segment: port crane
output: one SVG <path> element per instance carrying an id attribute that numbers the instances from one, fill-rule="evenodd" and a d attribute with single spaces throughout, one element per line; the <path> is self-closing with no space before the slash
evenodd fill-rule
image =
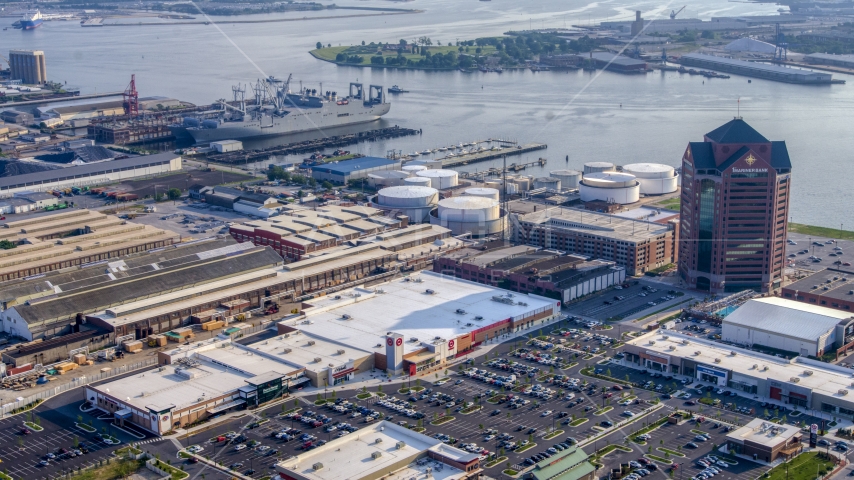
<path id="1" fill-rule="evenodd" d="M 682 12 L 686 7 L 685 5 L 678 10 L 671 10 L 670 17 L 671 20 L 674 20 L 678 14 Z"/>

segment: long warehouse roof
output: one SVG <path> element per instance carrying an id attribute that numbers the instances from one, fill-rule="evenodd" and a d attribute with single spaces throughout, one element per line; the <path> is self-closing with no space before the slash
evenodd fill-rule
<path id="1" fill-rule="evenodd" d="M 83 178 L 123 170 L 144 167 L 148 165 L 159 165 L 169 162 L 181 156 L 171 153 L 157 154 L 109 161 L 32 173 L 0 178 L 0 190 L 15 188 L 54 182 L 67 179 Z"/>
<path id="2" fill-rule="evenodd" d="M 842 320 L 851 318 L 853 314 L 829 308 L 775 297 L 749 300 L 723 319 L 724 326 L 731 325 L 751 329 L 755 329 L 781 335 L 814 340 L 831 330 Z"/>

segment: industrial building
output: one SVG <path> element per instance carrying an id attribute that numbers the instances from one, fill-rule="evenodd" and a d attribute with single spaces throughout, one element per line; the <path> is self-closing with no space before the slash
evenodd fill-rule
<path id="1" fill-rule="evenodd" d="M 411 223 L 415 224 L 429 222 L 430 212 L 437 207 L 439 199 L 439 192 L 434 188 L 426 186 L 408 185 L 404 186 L 394 186 L 381 189 L 376 196 L 371 199 L 370 206 L 382 210 L 390 216 L 405 215 Z"/>
<path id="2" fill-rule="evenodd" d="M 238 151 L 243 150 L 243 144 L 241 141 L 233 140 L 226 140 L 220 141 L 210 142 L 210 147 L 214 149 L 218 153 L 224 153 Z"/>
<path id="3" fill-rule="evenodd" d="M 803 59 L 806 63 L 822 65 L 826 65 L 847 68 L 854 68 L 854 55 L 848 54 L 841 54 L 812 53 L 810 54 L 804 55 Z"/>
<path id="4" fill-rule="evenodd" d="M 788 458 L 800 452 L 804 446 L 801 442 L 802 434 L 800 426 L 772 423 L 759 418 L 755 418 L 745 425 L 731 432 L 726 435 L 726 447 L 728 454 L 741 455 L 768 463 L 774 462 L 778 457 L 782 455 Z"/>
<path id="5" fill-rule="evenodd" d="M 800 84 L 830 84 L 832 80 L 832 74 L 807 70 L 803 69 L 716 56 L 698 53 L 688 53 L 680 57 L 679 64 L 703 68 L 742 75 L 750 77 L 782 82 Z"/>
<path id="6" fill-rule="evenodd" d="M 209 190 L 205 191 L 202 196 L 197 190 L 195 195 L 202 198 L 206 203 L 238 212 L 257 217 L 266 218 L 279 214 L 284 206 L 283 204 L 279 203 L 277 198 L 266 194 L 260 194 L 228 187 L 216 186 Z"/>
<path id="7" fill-rule="evenodd" d="M 155 176 L 181 170 L 183 165 L 181 156 L 170 153 L 157 154 L 120 159 L 90 164 L 0 178 L 0 198 L 13 196 L 15 193 L 52 190 L 65 187 L 96 185 L 128 180 L 140 177 Z"/>
<path id="8" fill-rule="evenodd" d="M 438 480 L 460 480 L 480 478 L 481 471 L 478 454 L 466 452 L 443 443 L 439 440 L 391 422 L 379 421 L 345 436 L 334 439 L 323 445 L 275 464 L 277 475 L 284 480 L 337 480 L 345 478 L 352 480 L 373 480 L 381 478 L 419 479 L 424 478 L 434 478 Z"/>
<path id="9" fill-rule="evenodd" d="M 375 157 L 361 157 L 347 160 L 315 166 L 311 168 L 311 174 L 314 179 L 318 181 L 329 181 L 333 183 L 345 185 L 351 180 L 367 178 L 370 174 L 382 171 L 391 170 L 400 170 L 402 163 L 400 160 L 393 160 L 385 158 Z"/>
<path id="10" fill-rule="evenodd" d="M 595 173 L 585 174 L 579 184 L 579 191 L 582 202 L 599 201 L 624 205 L 634 203 L 638 201 L 640 197 L 640 183 L 634 175 L 628 173 L 612 172 L 597 172 Z"/>
<path id="11" fill-rule="evenodd" d="M 49 206 L 54 206 L 59 203 L 59 199 L 54 195 L 42 192 L 22 193 L 14 194 L 13 197 L 0 200 L 0 214 L 16 214 L 25 213 L 42 209 Z"/>
<path id="12" fill-rule="evenodd" d="M 781 293 L 784 298 L 848 312 L 854 311 L 854 270 L 840 266 L 825 269 L 783 287 Z"/>
<path id="13" fill-rule="evenodd" d="M 36 85 L 44 85 L 47 81 L 46 66 L 45 55 L 43 51 L 37 50 L 33 51 L 25 50 L 10 50 L 9 54 L 10 76 L 11 80 L 20 80 L 23 84 Z"/>
<path id="14" fill-rule="evenodd" d="M 31 125 L 35 122 L 34 116 L 30 113 L 11 109 L 0 112 L 0 120 L 9 124 L 22 125 L 26 126 Z"/>
<path id="15" fill-rule="evenodd" d="M 500 205 L 499 201 L 491 198 L 467 195 L 462 195 L 443 199 L 438 202 L 438 207 L 430 213 L 430 224 L 437 225 L 450 229 L 452 235 L 468 235 L 477 238 L 493 235 L 500 235 L 508 228 L 507 213 Z M 432 173 L 440 170 L 428 170 Z"/>
<path id="16" fill-rule="evenodd" d="M 121 256 L 167 246 L 179 241 L 180 237 L 177 233 L 141 224 L 135 224 L 119 218 L 83 209 L 67 209 L 61 211 L 0 223 L 0 240 L 7 240 L 16 244 L 16 248 L 0 251 L 0 282 L 10 282 L 55 271 L 113 259 Z"/>
<path id="17" fill-rule="evenodd" d="M 852 383 L 850 369 L 798 356 L 792 359 L 781 358 L 678 333 L 670 330 L 660 330 L 628 341 L 624 349 L 623 365 L 638 369 L 646 369 L 675 375 L 679 378 L 690 378 L 700 382 L 734 390 L 742 394 L 792 405 L 799 409 L 813 409 L 832 414 L 840 414 L 846 417 L 854 416 L 854 396 L 850 391 Z"/>
<path id="18" fill-rule="evenodd" d="M 665 224 L 572 208 L 547 207 L 527 214 L 517 215 L 517 222 L 513 222 L 512 237 L 514 242 L 581 255 L 612 262 L 626 269 L 626 275 L 636 275 L 661 266 L 677 262 L 678 222 L 672 219 Z"/>
<path id="19" fill-rule="evenodd" d="M 658 195 L 676 192 L 679 183 L 678 176 L 674 168 L 668 165 L 648 163 L 639 163 L 622 166 L 622 172 L 633 175 L 639 184 L 639 193 L 643 195 Z"/>
<path id="20" fill-rule="evenodd" d="M 645 73 L 647 70 L 647 61 L 636 59 L 608 52 L 592 52 L 590 55 L 590 60 L 596 68 L 599 68 L 620 73 Z"/>
<path id="21" fill-rule="evenodd" d="M 43 118 L 58 118 L 65 122 L 77 120 L 87 120 L 98 117 L 125 116 L 125 108 L 122 100 L 112 100 L 110 101 L 84 103 L 72 105 L 37 107 L 36 112 Z M 139 97 L 139 110 L 158 110 L 185 106 L 189 105 L 179 100 L 160 96 Z"/>
<path id="22" fill-rule="evenodd" d="M 854 318 L 852 314 L 828 308 L 776 297 L 749 300 L 723 319 L 721 341 L 749 347 L 763 347 L 793 353 L 797 355 L 818 357 L 854 341 Z"/>
<path id="23" fill-rule="evenodd" d="M 299 316 L 286 319 L 278 324 L 279 335 L 297 331 L 373 353 L 375 368 L 394 374 L 405 372 L 414 375 L 419 372 L 444 368 L 449 360 L 465 354 L 484 341 L 512 332 L 536 327 L 560 315 L 560 301 L 532 294 L 522 294 L 426 271 L 369 287 L 359 287 L 305 301 Z"/>
<path id="24" fill-rule="evenodd" d="M 775 54 L 777 48 L 775 45 L 748 37 L 743 37 L 731 42 L 724 47 L 724 50 L 730 52 L 750 52 L 771 55 Z"/>
<path id="25" fill-rule="evenodd" d="M 764 292 L 779 288 L 783 273 L 791 182 L 791 162 L 785 141 L 770 141 L 739 117 L 704 135 L 704 142 L 690 142 L 683 155 L 681 196 L 679 272 L 683 280 L 693 288 L 718 293 L 753 289 Z"/>
<path id="26" fill-rule="evenodd" d="M 562 254 L 558 252 L 525 245 L 508 247 L 503 241 L 495 241 L 461 249 L 436 259 L 433 265 L 434 272 L 449 276 L 524 293 L 533 293 L 560 300 L 565 304 L 583 296 L 625 282 L 625 268 L 617 266 L 612 262 L 596 260 L 587 261 L 584 257 Z"/>

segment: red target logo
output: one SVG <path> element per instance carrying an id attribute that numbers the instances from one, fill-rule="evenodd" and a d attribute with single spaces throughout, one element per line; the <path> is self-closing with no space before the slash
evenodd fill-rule
<path id="1" fill-rule="evenodd" d="M 453 350 L 455 345 L 455 340 L 451 340 L 448 342 L 448 346 L 449 350 Z"/>
<path id="2" fill-rule="evenodd" d="M 387 338 L 387 344 L 388 346 L 392 346 L 393 344 L 393 339 L 391 338 Z"/>
<path id="3" fill-rule="evenodd" d="M 396 342 L 396 346 L 401 346 L 403 342 L 402 338 L 397 338 L 395 344 Z"/>

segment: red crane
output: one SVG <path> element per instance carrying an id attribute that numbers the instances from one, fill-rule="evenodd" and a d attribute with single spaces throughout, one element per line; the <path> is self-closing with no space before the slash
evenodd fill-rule
<path id="1" fill-rule="evenodd" d="M 139 96 L 135 84 L 135 74 L 132 74 L 130 83 L 123 93 L 123 106 L 125 114 L 129 116 L 134 116 L 139 115 Z"/>

